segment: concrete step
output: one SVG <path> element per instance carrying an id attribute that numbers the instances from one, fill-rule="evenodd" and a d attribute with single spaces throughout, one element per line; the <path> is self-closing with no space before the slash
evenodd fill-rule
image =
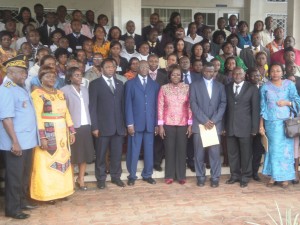
<path id="1" fill-rule="evenodd" d="M 94 182 L 96 181 L 94 169 L 94 163 L 92 164 L 88 164 L 86 170 L 86 172 L 89 174 L 84 178 L 85 182 Z M 122 171 L 121 180 L 127 180 L 127 177 L 129 174 L 126 168 L 126 161 L 122 161 Z M 159 172 L 154 170 L 153 173 L 152 177 L 155 178 L 164 178 L 164 170 L 165 164 L 163 160 L 161 167 L 162 166 L 163 171 Z M 143 169 L 143 160 L 139 160 L 138 162 L 137 173 L 138 179 L 141 179 L 141 173 Z M 222 167 L 221 170 L 221 174 L 224 175 L 228 175 L 230 174 L 230 170 L 229 167 Z M 195 177 L 197 173 L 191 172 L 191 170 L 187 168 L 186 172 L 186 176 L 189 177 Z M 206 175 L 210 175 L 210 169 L 206 169 Z M 107 176 L 107 181 L 110 181 L 111 179 L 109 173 Z"/>

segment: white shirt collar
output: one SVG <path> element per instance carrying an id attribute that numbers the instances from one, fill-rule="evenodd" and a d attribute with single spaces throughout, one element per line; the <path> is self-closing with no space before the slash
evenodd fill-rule
<path id="1" fill-rule="evenodd" d="M 147 80 L 148 76 L 146 76 L 144 77 L 139 74 L 138 75 L 138 76 L 142 84 L 143 84 L 143 79 L 147 79 L 145 80 L 147 84 Z"/>
<path id="2" fill-rule="evenodd" d="M 112 84 L 115 88 L 114 78 L 113 77 L 109 78 L 105 76 L 104 75 L 102 76 L 104 80 L 105 80 L 108 85 L 110 84 L 108 80 L 109 79 L 112 81 Z"/>
<path id="3" fill-rule="evenodd" d="M 242 82 L 238 84 L 234 83 L 233 88 L 234 86 L 234 90 L 237 85 L 239 86 L 239 89 L 240 91 L 244 83 L 244 81 L 242 81 Z"/>
<path id="4" fill-rule="evenodd" d="M 259 44 L 256 48 L 260 51 L 260 46 Z M 252 46 L 252 50 L 256 49 L 255 48 L 255 46 Z"/>
<path id="5" fill-rule="evenodd" d="M 127 36 L 132 36 L 134 38 L 135 37 L 135 33 L 131 34 L 127 32 Z"/>

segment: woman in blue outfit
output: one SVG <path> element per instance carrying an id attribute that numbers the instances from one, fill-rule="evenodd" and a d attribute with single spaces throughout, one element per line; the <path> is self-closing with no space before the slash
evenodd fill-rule
<path id="1" fill-rule="evenodd" d="M 283 69 L 280 64 L 274 63 L 269 67 L 269 73 L 271 80 L 265 83 L 260 90 L 261 102 L 260 134 L 266 134 L 268 138 L 268 142 L 269 146 L 265 156 L 263 174 L 271 176 L 271 178 L 267 185 L 269 187 L 273 186 L 276 182 L 280 182 L 283 188 L 287 188 L 290 180 L 295 179 L 294 156 L 294 138 L 287 138 L 284 131 L 284 122 L 290 115 L 290 107 L 297 108 L 300 104 L 300 99 L 295 86 L 290 80 L 282 80 L 283 73 Z"/>
<path id="2" fill-rule="evenodd" d="M 248 33 L 249 29 L 248 23 L 245 21 L 240 21 L 237 26 L 239 31 L 237 34 L 239 40 L 238 45 L 239 48 L 243 49 L 249 47 L 253 46 L 252 45 L 251 39 L 251 35 Z"/>

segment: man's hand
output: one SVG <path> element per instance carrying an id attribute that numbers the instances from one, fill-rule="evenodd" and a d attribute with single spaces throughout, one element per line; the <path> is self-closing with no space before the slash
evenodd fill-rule
<path id="1" fill-rule="evenodd" d="M 209 120 L 208 122 L 204 124 L 205 129 L 209 130 L 213 128 L 214 127 L 214 123 L 213 122 Z"/>
<path id="2" fill-rule="evenodd" d="M 48 150 L 48 140 L 44 138 L 42 139 L 41 140 L 41 149 L 46 150 Z"/>
<path id="3" fill-rule="evenodd" d="M 73 145 L 71 144 L 75 143 L 75 134 L 71 134 L 70 137 L 70 144 Z"/>
<path id="4" fill-rule="evenodd" d="M 16 155 L 17 156 L 21 156 L 22 154 L 22 150 L 18 142 L 14 142 L 16 143 L 12 143 L 12 147 L 11 150 L 12 154 Z"/>
<path id="5" fill-rule="evenodd" d="M 129 135 L 132 136 L 134 136 L 135 130 L 134 131 L 134 126 L 132 125 L 130 126 L 128 126 L 127 130 Z"/>
<path id="6" fill-rule="evenodd" d="M 97 138 L 101 135 L 100 134 L 99 130 L 94 130 L 93 132 L 92 130 L 92 135 Z"/>
<path id="7" fill-rule="evenodd" d="M 159 128 L 159 134 L 162 139 L 164 139 L 165 135 L 166 137 L 165 131 L 163 125 L 160 125 Z"/>

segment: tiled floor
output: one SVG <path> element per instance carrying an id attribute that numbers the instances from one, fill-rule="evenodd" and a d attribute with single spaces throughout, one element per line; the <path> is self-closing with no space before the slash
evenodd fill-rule
<path id="1" fill-rule="evenodd" d="M 229 176 L 225 175 L 221 177 L 220 188 L 212 189 L 207 181 L 206 186 L 201 188 L 196 186 L 196 181 L 195 177 L 189 177 L 185 185 L 174 183 L 170 185 L 166 185 L 163 179 L 157 179 L 157 185 L 151 185 L 140 180 L 137 181 L 135 186 L 131 187 L 120 188 L 107 181 L 107 188 L 103 190 L 97 189 L 95 183 L 88 183 L 89 189 L 87 192 L 78 191 L 70 197 L 68 201 L 60 201 L 54 205 L 40 204 L 39 208 L 29 212 L 32 216 L 28 219 L 23 221 L 19 221 L 4 217 L 3 210 L 1 210 L 0 217 L 0 224 L 16 224 L 33 225 L 37 224 L 48 225 L 61 224 L 65 225 L 90 224 L 98 225 L 111 224 L 131 225 L 138 224 L 148 225 L 159 224 L 198 224 L 209 225 L 228 224 L 232 225 L 247 224 L 246 222 L 254 222 L 258 224 L 273 224 L 267 214 L 272 215 L 278 222 L 278 215 L 276 209 L 276 203 L 277 201 L 284 218 L 286 209 L 292 209 L 292 216 L 300 212 L 300 185 L 291 185 L 285 190 L 278 186 L 267 188 L 265 185 L 267 179 L 263 177 L 263 182 L 259 183 L 254 181 L 250 182 L 247 188 L 241 189 L 238 184 L 228 185 L 224 183 Z M 0 198 L 0 208 L 3 209 L 3 199 L 4 198 Z"/>

